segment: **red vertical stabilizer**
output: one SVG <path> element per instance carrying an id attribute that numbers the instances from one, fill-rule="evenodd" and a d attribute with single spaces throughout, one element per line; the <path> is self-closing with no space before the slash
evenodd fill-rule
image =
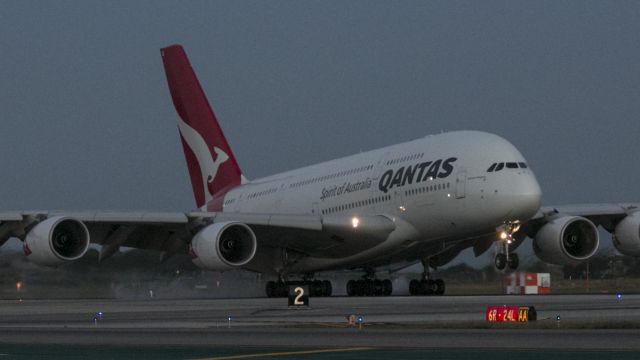
<path id="1" fill-rule="evenodd" d="M 178 125 L 197 207 L 201 208 L 206 205 L 206 209 L 210 211 L 221 211 L 225 194 L 231 189 L 241 184 L 241 170 L 211 108 L 182 46 L 178 45 L 174 45 L 161 49 L 161 53 L 172 99 L 176 110 L 179 116 Z"/>

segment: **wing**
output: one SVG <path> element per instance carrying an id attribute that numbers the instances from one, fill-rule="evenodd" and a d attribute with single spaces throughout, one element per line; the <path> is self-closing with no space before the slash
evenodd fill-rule
<path id="1" fill-rule="evenodd" d="M 534 239 L 534 249 L 537 255 L 547 262 L 559 264 L 573 264 L 577 261 L 588 258 L 597 248 L 599 241 L 591 242 L 596 247 L 588 251 L 585 244 L 583 256 L 579 255 L 574 257 L 570 256 L 571 251 L 564 248 L 568 225 L 581 225 L 584 229 L 579 240 L 586 244 L 589 232 L 590 224 L 592 224 L 593 234 L 597 238 L 596 227 L 601 227 L 611 234 L 614 247 L 624 255 L 640 256 L 640 203 L 602 203 L 600 204 L 578 204 L 551 206 L 543 206 L 533 218 L 522 224 L 521 229 L 513 236 L 513 243 L 508 246 L 512 251 L 522 244 L 526 237 Z M 473 247 L 476 258 L 490 249 L 497 239 L 497 235 L 493 233 L 484 235 L 462 242 L 458 240 L 452 241 L 438 254 L 431 252 L 437 260 L 445 259 L 439 265 L 446 263 L 453 258 L 447 254 L 457 254 L 461 248 Z"/>
<path id="2" fill-rule="evenodd" d="M 574 265 L 589 258 L 595 254 L 599 247 L 600 242 L 597 228 L 601 227 L 611 234 L 614 247 L 623 255 L 640 256 L 640 203 L 604 203 L 602 204 L 582 204 L 542 207 L 534 217 L 522 225 L 521 230 L 515 235 L 516 243 L 512 248 L 517 247 L 525 237 L 533 238 L 533 247 L 537 256 L 545 262 L 562 265 Z"/>
<path id="3" fill-rule="evenodd" d="M 601 204 L 579 204 L 552 206 L 545 206 L 540 209 L 536 215 L 525 224 L 527 232 L 530 235 L 551 219 L 561 216 L 579 216 L 588 219 L 597 226 L 601 226 L 609 232 L 613 232 L 617 224 L 623 219 L 630 215 L 634 214 L 640 210 L 640 203 L 603 203 Z"/>
<path id="4" fill-rule="evenodd" d="M 269 249 L 285 248 L 302 256 L 315 256 L 329 258 L 347 256 L 370 248 L 385 240 L 395 228 L 394 222 L 385 216 L 364 216 L 356 217 L 273 214 L 197 212 L 187 213 L 113 212 L 46 212 L 33 211 L 0 213 L 0 246 L 12 236 L 23 240 L 26 254 L 39 253 L 31 259 L 44 265 L 55 265 L 62 260 L 73 260 L 83 255 L 64 253 L 64 239 L 65 231 L 82 243 L 82 229 L 86 229 L 86 244 L 76 244 L 76 248 L 86 250 L 90 242 L 101 245 L 100 259 L 104 260 L 115 253 L 121 246 L 160 251 L 163 259 L 178 253 L 189 253 L 191 240 L 205 228 L 218 224 L 242 224 L 248 226 L 254 234 L 259 250 L 264 253 Z M 216 242 L 220 235 L 210 241 Z M 74 245 L 68 242 L 67 247 Z"/>
<path id="5" fill-rule="evenodd" d="M 232 213 L 208 213 L 196 212 L 188 214 L 191 223 L 200 223 L 202 227 L 213 223 L 236 222 L 248 225 L 256 235 L 260 246 L 272 248 L 284 248 L 308 256 L 333 258 L 351 255 L 373 247 L 384 241 L 395 228 L 395 223 L 384 215 L 369 215 L 356 217 L 276 214 Z"/>

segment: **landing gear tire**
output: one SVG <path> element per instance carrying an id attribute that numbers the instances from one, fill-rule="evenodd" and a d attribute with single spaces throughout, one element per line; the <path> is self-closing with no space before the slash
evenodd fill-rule
<path id="1" fill-rule="evenodd" d="M 268 281 L 266 285 L 266 293 L 267 297 L 286 297 L 288 292 L 287 284 L 283 282 L 280 281 L 276 282 L 272 281 Z"/>
<path id="2" fill-rule="evenodd" d="M 268 281 L 266 284 L 266 293 L 267 297 L 272 298 L 270 297 L 275 297 L 275 282 L 273 281 Z"/>
<path id="3" fill-rule="evenodd" d="M 311 296 L 316 297 L 322 296 L 323 290 L 322 282 L 318 280 L 314 280 L 309 283 L 309 287 L 310 293 Z"/>
<path id="4" fill-rule="evenodd" d="M 495 265 L 496 269 L 501 270 L 505 269 L 505 268 L 507 264 L 507 258 L 505 254 L 501 253 L 497 254 L 494 260 Z"/>
<path id="5" fill-rule="evenodd" d="M 514 270 L 518 268 L 519 264 L 519 259 L 517 254 L 515 253 L 511 253 L 510 255 L 509 253 L 508 266 L 509 268 Z"/>
<path id="6" fill-rule="evenodd" d="M 436 285 L 435 295 L 443 295 L 445 291 L 445 283 L 442 279 L 438 279 L 436 280 L 435 281 L 435 287 Z"/>
<path id="7" fill-rule="evenodd" d="M 323 293 L 325 294 L 324 296 L 330 297 L 332 294 L 332 285 L 330 281 L 328 280 L 324 280 L 323 282 L 322 280 L 323 286 Z"/>
<path id="8" fill-rule="evenodd" d="M 355 281 L 353 280 L 349 280 L 347 283 L 346 287 L 347 295 L 350 296 L 355 296 L 356 292 L 355 286 Z"/>
<path id="9" fill-rule="evenodd" d="M 443 295 L 445 290 L 445 283 L 442 279 L 432 280 L 433 279 L 420 280 L 414 279 L 410 281 L 409 289 L 410 295 L 419 295 L 423 296 L 438 295 Z"/>
<path id="10" fill-rule="evenodd" d="M 392 284 L 391 280 L 387 279 L 386 278 L 383 282 L 382 287 L 383 285 L 383 296 L 389 296 L 392 294 L 393 290 Z"/>
<path id="11" fill-rule="evenodd" d="M 430 279 L 422 282 L 422 285 L 424 289 L 423 291 L 425 295 L 432 295 L 436 293 L 435 291 L 436 289 L 436 282 Z"/>
<path id="12" fill-rule="evenodd" d="M 366 279 L 364 280 L 349 280 L 346 285 L 347 295 L 350 296 L 387 296 L 391 295 L 392 291 L 392 284 L 390 280 L 380 280 L 376 279 L 374 280 Z"/>

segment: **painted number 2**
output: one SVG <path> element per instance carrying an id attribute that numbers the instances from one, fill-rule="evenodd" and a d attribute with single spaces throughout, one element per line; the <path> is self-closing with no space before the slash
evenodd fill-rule
<path id="1" fill-rule="evenodd" d="M 304 294 L 304 289 L 301 287 L 296 287 L 294 290 L 295 294 L 294 305 L 304 305 L 304 302 L 300 300 Z"/>

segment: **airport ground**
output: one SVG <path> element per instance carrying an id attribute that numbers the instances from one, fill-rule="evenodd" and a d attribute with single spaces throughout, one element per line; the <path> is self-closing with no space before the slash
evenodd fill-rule
<path id="1" fill-rule="evenodd" d="M 439 358 L 535 359 L 559 356 L 568 359 L 611 358 L 628 359 L 640 357 L 640 295 L 599 295 L 394 297 L 369 298 L 363 297 L 311 298 L 310 308 L 290 310 L 285 299 L 261 299 L 137 300 L 0 300 L 0 354 L 6 354 L 7 358 L 67 358 L 71 357 L 114 358 L 153 358 L 164 359 L 209 358 L 301 358 L 318 359 Z M 484 320 L 487 305 L 519 305 L 536 306 L 539 320 L 528 324 L 487 324 Z M 346 318 L 350 313 L 363 317 L 363 327 L 348 325 Z"/>
<path id="2" fill-rule="evenodd" d="M 503 296 L 502 275 L 491 271 L 455 272 L 441 274 L 447 281 L 447 297 L 407 297 L 408 281 L 419 274 L 403 274 L 393 278 L 396 296 L 383 298 L 343 297 L 347 276 L 343 274 L 327 274 L 336 288 L 337 298 L 312 298 L 309 309 L 288 309 L 286 299 L 264 299 L 264 280 L 251 273 L 221 273 L 167 270 L 163 272 L 150 266 L 158 259 L 135 258 L 129 261 L 134 267 L 80 264 L 44 272 L 18 260 L 2 270 L 0 292 L 0 319 L 0 358 L 75 358 L 110 359 L 114 358 L 201 359 L 209 358 L 402 359 L 467 359 L 537 359 L 561 356 L 565 359 L 640 359 L 640 294 L 640 278 L 632 276 L 570 280 L 564 279 L 560 270 L 552 274 L 552 296 Z M 488 324 L 483 320 L 487 305 L 535 305 L 539 321 L 527 324 Z M 347 325 L 346 318 L 349 314 L 362 315 L 364 323 L 361 328 Z M 100 311 L 104 315 L 94 321 Z"/>
<path id="3" fill-rule="evenodd" d="M 146 299 L 150 297 L 150 290 L 154 297 L 166 299 L 179 298 L 191 299 L 198 298 L 252 298 L 265 296 L 265 281 L 258 279 L 252 274 L 220 274 L 210 273 L 201 278 L 157 279 L 149 277 L 142 280 L 126 281 L 101 281 L 57 279 L 39 278 L 34 275 L 26 279 L 16 276 L 5 278 L 0 287 L 0 299 L 85 299 L 89 298 L 100 299 Z M 640 294 L 640 278 L 582 279 L 570 280 L 552 276 L 552 294 Z M 467 280 L 446 278 L 446 294 L 458 296 L 469 295 L 502 295 L 505 291 L 502 279 L 482 280 L 471 279 Z M 420 274 L 407 274 L 393 279 L 394 295 L 399 296 L 408 295 L 409 279 L 418 278 Z M 334 295 L 342 296 L 346 295 L 346 278 L 334 276 L 330 279 L 334 288 Z M 19 292 L 15 286 L 19 283 L 21 287 Z"/>

